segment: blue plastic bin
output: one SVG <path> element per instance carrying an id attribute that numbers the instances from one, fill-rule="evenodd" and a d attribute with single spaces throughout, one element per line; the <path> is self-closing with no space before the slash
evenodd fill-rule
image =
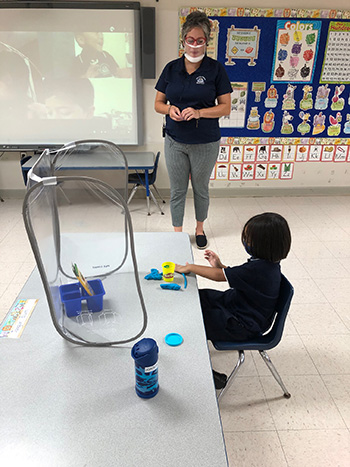
<path id="1" fill-rule="evenodd" d="M 88 310 L 92 312 L 100 312 L 103 308 L 103 296 L 105 292 L 101 279 L 87 281 L 94 292 L 94 296 L 89 296 L 79 282 L 59 286 L 60 292 L 61 300 L 64 305 L 67 317 L 71 317 L 78 316 L 82 310 L 82 301 L 86 300 Z"/>

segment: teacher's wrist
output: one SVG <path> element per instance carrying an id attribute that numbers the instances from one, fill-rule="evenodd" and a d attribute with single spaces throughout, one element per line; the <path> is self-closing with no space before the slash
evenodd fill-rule
<path id="1" fill-rule="evenodd" d="M 201 113 L 200 109 L 197 109 L 197 119 L 200 119 L 201 117 Z"/>
<path id="2" fill-rule="evenodd" d="M 173 105 L 168 105 L 168 107 L 166 115 L 170 115 L 170 110 L 172 106 Z"/>

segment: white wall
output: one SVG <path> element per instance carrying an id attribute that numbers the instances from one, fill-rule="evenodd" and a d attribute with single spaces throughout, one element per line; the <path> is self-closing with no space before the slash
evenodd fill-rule
<path id="1" fill-rule="evenodd" d="M 275 189 L 293 189 L 297 192 L 303 189 L 319 187 L 324 188 L 331 187 L 335 189 L 350 186 L 350 163 L 343 163 L 308 162 L 295 164 L 293 180 L 276 180 L 235 182 L 221 181 L 212 181 L 210 185 L 213 192 L 222 193 L 228 196 L 238 187 L 241 194 L 256 190 L 262 194 L 268 190 Z M 151 6 L 156 8 L 156 76 L 160 74 L 165 64 L 178 56 L 178 9 L 185 6 L 224 7 L 229 5 L 220 0 L 212 0 L 208 3 L 194 0 L 187 4 L 180 0 L 143 0 L 141 6 Z M 144 80 L 145 143 L 140 149 L 157 152 L 163 150 L 162 125 L 162 116 L 155 113 L 154 108 L 155 87 L 156 79 Z M 285 0 L 264 1 L 260 0 L 250 1 L 236 1 L 229 6 L 252 7 L 326 9 L 332 8 L 337 10 L 350 9 L 348 0 L 338 0 L 331 4 L 325 0 L 294 0 L 292 4 Z M 23 183 L 20 169 L 18 153 L 7 153 L 0 161 L 0 188 L 2 192 L 10 190 L 18 191 L 23 189 Z M 160 190 L 168 191 L 169 185 L 164 157 L 161 157 L 157 185 Z M 104 176 L 105 181 L 111 181 L 115 175 Z"/>

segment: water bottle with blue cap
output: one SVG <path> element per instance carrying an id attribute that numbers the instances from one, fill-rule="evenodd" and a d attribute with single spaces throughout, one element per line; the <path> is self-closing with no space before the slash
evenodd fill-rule
<path id="1" fill-rule="evenodd" d="M 158 376 L 158 354 L 159 350 L 156 341 L 151 338 L 144 338 L 133 346 L 131 354 L 135 362 L 135 376 L 136 380 L 135 389 L 138 396 L 142 398 L 152 398 L 157 394 L 159 389 Z"/>

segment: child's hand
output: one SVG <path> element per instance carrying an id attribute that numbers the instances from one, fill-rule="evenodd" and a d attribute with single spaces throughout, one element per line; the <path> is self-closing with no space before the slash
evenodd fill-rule
<path id="1" fill-rule="evenodd" d="M 204 258 L 209 262 L 212 267 L 221 268 L 222 268 L 225 266 L 221 263 L 220 259 L 216 253 L 210 250 L 205 250 Z"/>
<path id="2" fill-rule="evenodd" d="M 175 272 L 186 274 L 190 273 L 190 266 L 188 262 L 187 261 L 185 266 L 177 264 L 175 264 Z"/>

